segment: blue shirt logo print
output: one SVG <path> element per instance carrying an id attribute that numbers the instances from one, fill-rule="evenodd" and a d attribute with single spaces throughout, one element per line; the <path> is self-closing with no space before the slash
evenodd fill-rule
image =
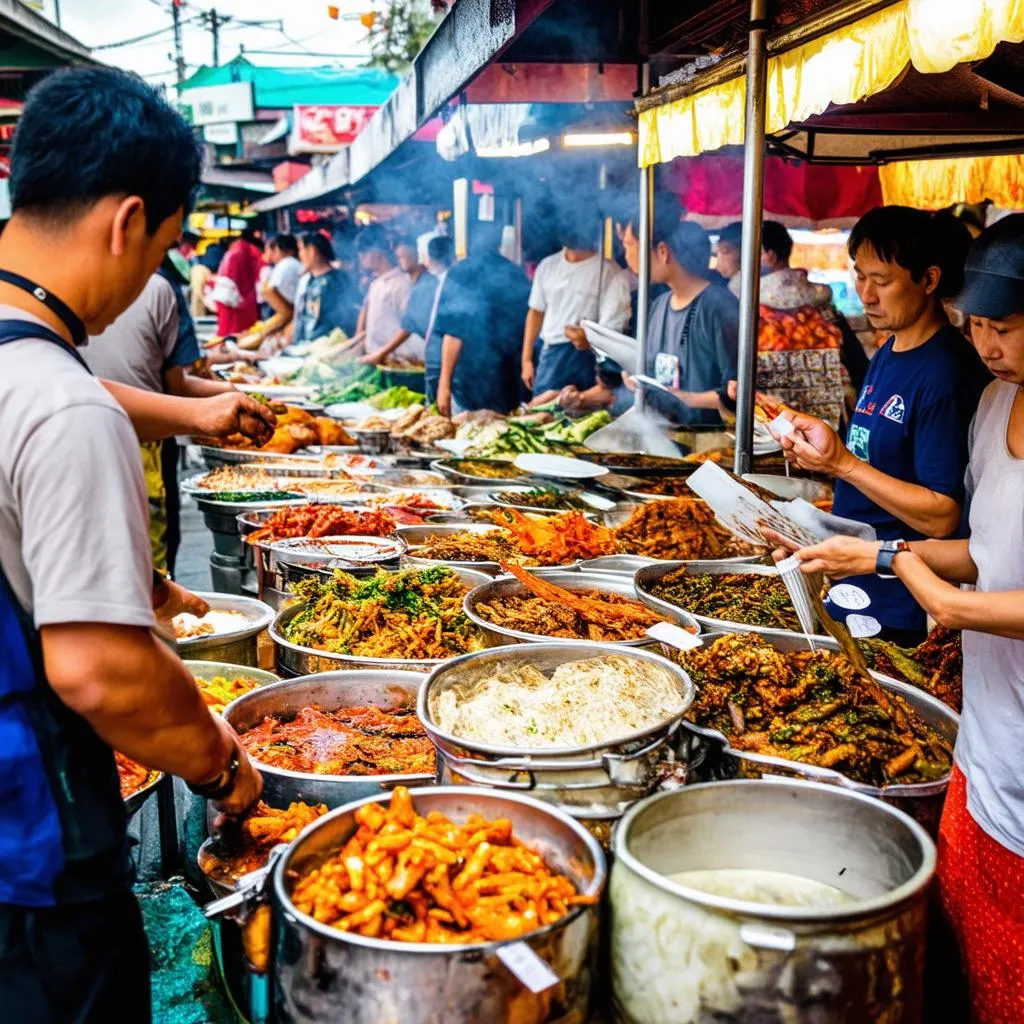
<path id="1" fill-rule="evenodd" d="M 881 415 L 886 418 L 896 423 L 902 424 L 904 420 L 906 411 L 903 397 L 897 394 L 892 396 L 883 406 L 881 410 Z"/>
<path id="2" fill-rule="evenodd" d="M 867 428 L 856 424 L 852 424 L 849 429 L 848 442 L 848 447 L 852 454 L 862 461 L 869 462 L 869 444 L 871 431 Z"/>

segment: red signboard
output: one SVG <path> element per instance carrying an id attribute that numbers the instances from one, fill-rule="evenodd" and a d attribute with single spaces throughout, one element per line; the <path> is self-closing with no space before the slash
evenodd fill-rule
<path id="1" fill-rule="evenodd" d="M 370 106 L 316 105 L 295 105 L 293 112 L 293 124 L 289 148 L 290 153 L 334 153 L 352 142 L 368 123 L 377 107 Z"/>

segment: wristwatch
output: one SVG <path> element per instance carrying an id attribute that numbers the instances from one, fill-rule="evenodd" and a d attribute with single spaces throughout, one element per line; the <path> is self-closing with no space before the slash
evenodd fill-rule
<path id="1" fill-rule="evenodd" d="M 240 751 L 236 740 L 233 746 L 233 752 L 227 765 L 215 776 L 206 782 L 199 784 L 188 784 L 189 790 L 196 795 L 214 801 L 222 800 L 227 797 L 233 790 L 240 766 Z"/>
<path id="2" fill-rule="evenodd" d="M 911 550 L 908 541 L 898 539 L 883 541 L 877 556 L 875 570 L 877 575 L 883 578 L 896 578 L 892 572 L 893 560 L 898 553 Z"/>

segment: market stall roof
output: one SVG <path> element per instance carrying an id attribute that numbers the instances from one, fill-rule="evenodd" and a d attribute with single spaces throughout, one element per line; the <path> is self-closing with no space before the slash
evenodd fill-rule
<path id="1" fill-rule="evenodd" d="M 1024 7 L 988 0 L 954 4 L 946 0 L 852 0 L 830 6 L 769 37 L 768 130 L 774 150 L 821 162 L 864 164 L 940 154 L 994 152 L 1024 148 L 1024 91 L 1020 87 L 1024 55 L 1017 43 L 1024 39 Z M 745 91 L 745 58 L 737 53 L 693 74 L 674 74 L 636 104 L 640 120 L 639 163 L 646 166 L 743 142 Z"/>
<path id="2" fill-rule="evenodd" d="M 87 47 L 18 0 L 0 0 L 0 32 L 5 36 L 14 36 L 14 40 L 0 37 L 0 70 L 38 70 L 43 68 L 82 63 L 98 64 Z"/>
<path id="3" fill-rule="evenodd" d="M 231 84 L 235 82 L 252 82 L 255 107 L 267 109 L 286 109 L 298 104 L 377 106 L 385 102 L 398 82 L 397 76 L 383 70 L 372 68 L 344 69 L 333 67 L 292 68 L 258 67 L 240 55 L 226 64 L 215 67 L 205 66 L 200 68 L 181 85 L 182 93 L 194 88 Z"/>
<path id="4" fill-rule="evenodd" d="M 239 192 L 262 194 L 274 192 L 274 187 L 272 173 L 248 168 L 233 168 L 225 166 L 208 166 L 202 171 L 201 182 L 205 189 L 233 190 Z"/>

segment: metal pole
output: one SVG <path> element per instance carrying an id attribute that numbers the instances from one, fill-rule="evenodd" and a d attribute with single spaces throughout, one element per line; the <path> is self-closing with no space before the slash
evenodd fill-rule
<path id="1" fill-rule="evenodd" d="M 648 329 L 650 264 L 654 195 L 654 165 L 641 169 L 639 187 L 638 238 L 639 253 L 638 260 L 638 280 L 636 326 L 640 373 L 646 373 L 648 362 Z M 650 63 L 645 61 L 641 70 L 641 95 L 646 95 L 650 90 Z M 638 412 L 644 412 L 644 388 L 637 387 L 635 406 Z"/>
<path id="2" fill-rule="evenodd" d="M 210 26 L 212 37 L 212 46 L 213 66 L 218 68 L 220 64 L 219 53 L 219 37 L 220 25 L 218 12 L 212 8 L 209 13 Z"/>
<path id="3" fill-rule="evenodd" d="M 766 47 L 768 27 L 767 0 L 751 0 L 751 8 L 747 63 L 743 197 L 740 314 L 738 350 L 738 383 L 736 437 L 734 472 L 739 475 L 751 472 L 752 466 L 754 393 L 756 386 L 762 220 L 763 212 L 767 63 Z"/>
<path id="4" fill-rule="evenodd" d="M 61 15 L 60 0 L 54 0 L 55 16 L 55 21 L 58 28 L 62 28 Z"/>
<path id="5" fill-rule="evenodd" d="M 183 45 L 180 15 L 180 7 L 172 1 L 172 8 L 173 36 L 175 52 L 176 81 L 179 88 L 185 79 L 185 64 L 183 52 Z"/>

